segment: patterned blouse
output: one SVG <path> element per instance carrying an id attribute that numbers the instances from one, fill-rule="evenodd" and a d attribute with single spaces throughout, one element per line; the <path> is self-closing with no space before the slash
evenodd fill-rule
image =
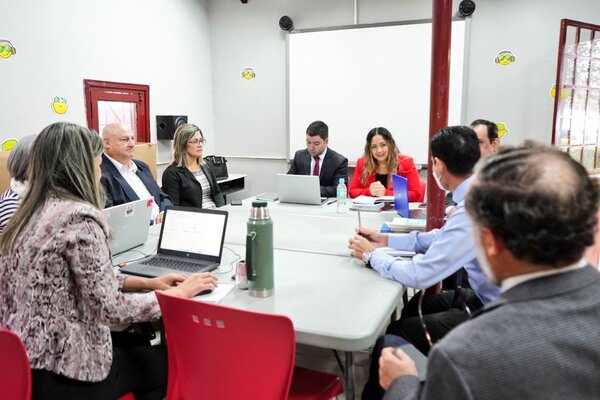
<path id="1" fill-rule="evenodd" d="M 111 367 L 112 359 L 112 346 L 109 325 L 136 322 L 159 318 L 160 310 L 154 293 L 122 293 L 121 289 L 125 278 L 114 274 L 108 248 L 108 226 L 100 211 L 89 204 L 72 200 L 50 198 L 17 238 L 11 252 L 0 256 L 0 326 L 10 329 L 19 335 L 27 351 L 32 368 L 50 371 L 77 380 L 95 382 L 105 379 Z"/>

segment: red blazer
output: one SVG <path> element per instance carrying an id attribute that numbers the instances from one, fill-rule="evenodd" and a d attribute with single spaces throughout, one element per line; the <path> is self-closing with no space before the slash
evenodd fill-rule
<path id="1" fill-rule="evenodd" d="M 418 201 L 422 196 L 419 175 L 412 158 L 408 156 L 400 155 L 398 157 L 398 170 L 395 172 L 399 175 L 402 176 L 408 180 L 408 197 L 410 202 Z M 364 186 L 361 184 L 360 180 L 365 162 L 364 156 L 363 158 L 358 159 L 349 189 L 349 197 L 354 198 L 360 195 L 372 196 L 369 187 L 371 183 L 375 182 L 375 172 L 373 172 L 366 182 Z M 393 190 L 390 183 L 385 192 L 386 196 L 393 196 Z"/>

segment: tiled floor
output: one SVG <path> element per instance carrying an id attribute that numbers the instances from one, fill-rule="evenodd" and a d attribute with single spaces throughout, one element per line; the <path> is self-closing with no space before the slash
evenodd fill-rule
<path id="1" fill-rule="evenodd" d="M 296 365 L 304 367 L 327 372 L 335 374 L 339 376 L 343 379 L 343 375 L 332 350 L 298 344 L 296 352 Z M 355 383 L 355 395 L 356 399 L 360 399 L 360 395 L 367 379 L 370 359 L 368 351 L 354 353 Z M 345 393 L 337 397 L 338 400 L 346 400 Z M 339 351 L 339 355 L 343 363 L 344 357 L 344 353 Z"/>

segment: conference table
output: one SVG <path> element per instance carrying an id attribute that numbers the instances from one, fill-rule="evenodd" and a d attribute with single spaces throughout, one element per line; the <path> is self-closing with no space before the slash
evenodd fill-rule
<path id="1" fill-rule="evenodd" d="M 288 316 L 293 322 L 297 343 L 346 352 L 344 362 L 345 395 L 347 399 L 355 399 L 353 352 L 367 349 L 372 346 L 390 320 L 391 316 L 401 300 L 404 288 L 400 283 L 382 278 L 374 271 L 365 267 L 364 263 L 350 256 L 347 244 L 358 223 L 357 211 L 349 211 L 345 214 L 336 214 L 336 204 L 311 206 L 268 202 L 268 208 L 273 221 L 274 239 L 274 270 L 275 282 L 274 295 L 267 298 L 257 298 L 249 296 L 248 291 L 235 288 L 218 304 L 237 308 Z M 229 212 L 225 242 L 221 264 L 214 272 L 219 278 L 220 283 L 231 283 L 237 261 L 245 256 L 246 225 L 254 198 L 244 199 L 241 206 L 226 206 L 221 208 Z M 160 226 L 153 226 L 144 245 L 115 257 L 115 263 L 131 260 L 155 252 Z M 361 212 L 362 226 L 378 229 L 384 221 L 391 221 L 396 213 L 386 212 Z"/>

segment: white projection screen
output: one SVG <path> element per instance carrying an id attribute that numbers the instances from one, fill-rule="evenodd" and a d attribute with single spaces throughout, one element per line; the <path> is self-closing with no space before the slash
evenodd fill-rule
<path id="1" fill-rule="evenodd" d="M 363 154 L 366 136 L 369 130 L 378 126 L 386 127 L 391 131 L 402 154 L 412 156 L 417 164 L 427 164 L 429 119 L 432 21 L 417 21 L 395 25 L 356 27 L 341 29 L 290 33 L 288 47 L 289 157 L 292 158 L 296 150 L 305 148 L 305 134 L 307 126 L 314 120 L 323 120 L 329 127 L 329 146 L 347 157 L 351 165 Z M 449 117 L 449 125 L 461 124 L 461 117 L 465 36 L 465 20 L 456 20 L 452 24 Z"/>

